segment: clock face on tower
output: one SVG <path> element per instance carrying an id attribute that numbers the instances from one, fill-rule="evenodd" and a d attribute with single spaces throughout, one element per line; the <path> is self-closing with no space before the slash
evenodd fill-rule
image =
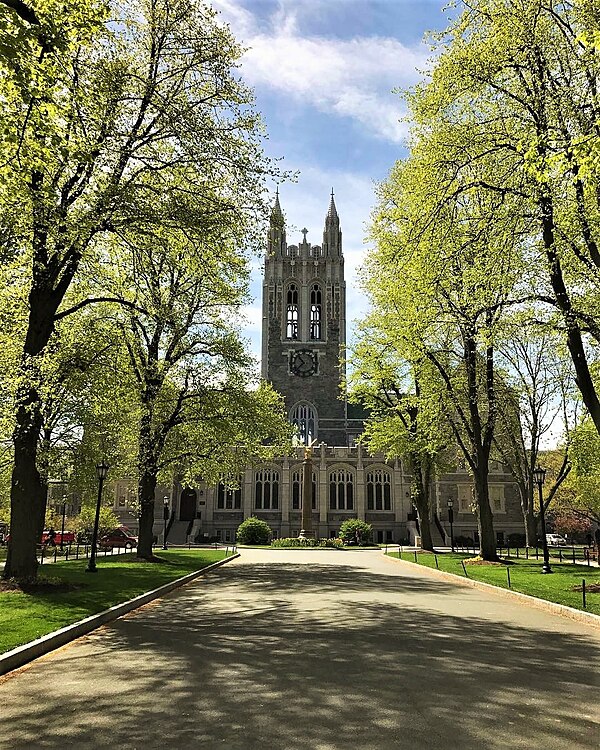
<path id="1" fill-rule="evenodd" d="M 317 359 L 314 352 L 307 350 L 298 350 L 291 355 L 290 368 L 292 374 L 302 377 L 307 377 L 317 373 Z"/>

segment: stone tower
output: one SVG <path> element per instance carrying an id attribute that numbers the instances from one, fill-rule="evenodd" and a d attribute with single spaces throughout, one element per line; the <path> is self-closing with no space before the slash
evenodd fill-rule
<path id="1" fill-rule="evenodd" d="M 316 439 L 332 445 L 347 445 L 346 401 L 340 400 L 340 387 L 343 373 L 340 367 L 340 357 L 346 334 L 344 264 L 340 223 L 332 192 L 329 207 L 325 220 L 322 245 L 312 245 L 307 239 L 308 229 L 302 229 L 303 240 L 297 245 L 287 245 L 284 217 L 277 194 L 271 215 L 263 283 L 262 374 L 284 397 L 290 420 L 296 424 L 303 439 Z"/>

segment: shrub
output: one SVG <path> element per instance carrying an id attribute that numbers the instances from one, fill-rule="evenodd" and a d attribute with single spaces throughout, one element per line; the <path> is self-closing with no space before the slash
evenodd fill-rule
<path id="1" fill-rule="evenodd" d="M 244 544 L 268 545 L 271 535 L 271 529 L 266 522 L 256 517 L 252 516 L 243 521 L 238 527 L 236 537 L 238 543 Z"/>
<path id="2" fill-rule="evenodd" d="M 342 540 L 337 538 L 333 539 L 327 539 L 301 538 L 293 537 L 291 538 L 284 538 L 273 540 L 271 546 L 275 548 L 313 548 L 322 547 L 339 549 L 343 549 L 343 544 Z"/>
<path id="3" fill-rule="evenodd" d="M 350 543 L 365 546 L 371 543 L 372 537 L 372 525 L 357 518 L 349 518 L 341 524 L 339 536 L 346 545 Z"/>

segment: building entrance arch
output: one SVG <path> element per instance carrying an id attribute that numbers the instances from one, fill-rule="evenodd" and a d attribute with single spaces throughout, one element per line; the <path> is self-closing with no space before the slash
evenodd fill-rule
<path id="1" fill-rule="evenodd" d="M 197 499 L 197 494 L 195 490 L 190 488 L 185 488 L 182 492 L 180 498 L 180 506 L 179 519 L 183 521 L 190 521 L 196 519 Z"/>

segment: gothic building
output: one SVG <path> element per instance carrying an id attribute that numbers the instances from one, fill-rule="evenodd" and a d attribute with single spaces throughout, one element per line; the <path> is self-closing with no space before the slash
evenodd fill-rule
<path id="1" fill-rule="evenodd" d="M 264 269 L 262 309 L 262 374 L 283 396 L 290 421 L 296 425 L 303 441 L 315 441 L 312 490 L 313 527 L 320 537 L 336 536 L 343 519 L 359 516 L 373 525 L 376 541 L 413 541 L 418 532 L 410 497 L 410 477 L 401 460 L 388 461 L 381 455 L 371 455 L 357 442 L 365 415 L 342 397 L 340 354 L 346 340 L 346 294 L 341 226 L 332 191 L 320 245 L 307 241 L 308 230 L 303 229 L 300 243 L 288 245 L 284 218 L 277 195 L 271 215 Z M 200 537 L 234 541 L 236 528 L 244 518 L 255 514 L 268 522 L 275 536 L 297 536 L 301 527 L 302 473 L 302 448 L 265 466 L 248 467 L 237 488 L 200 484 L 192 490 L 175 486 L 157 491 L 156 533 L 162 532 L 163 501 L 168 502 L 175 520 L 168 539 L 174 543 Z M 456 472 L 442 476 L 433 487 L 432 505 L 434 542 L 441 545 L 449 531 L 447 501 L 454 500 L 455 536 L 475 537 L 476 521 L 471 509 L 471 481 L 463 466 L 456 466 Z M 495 526 L 500 537 L 523 529 L 515 485 L 499 463 L 493 463 L 490 484 Z M 127 489 L 124 484 L 115 494 L 115 507 L 130 526 L 136 527 L 131 517 L 127 518 Z"/>

